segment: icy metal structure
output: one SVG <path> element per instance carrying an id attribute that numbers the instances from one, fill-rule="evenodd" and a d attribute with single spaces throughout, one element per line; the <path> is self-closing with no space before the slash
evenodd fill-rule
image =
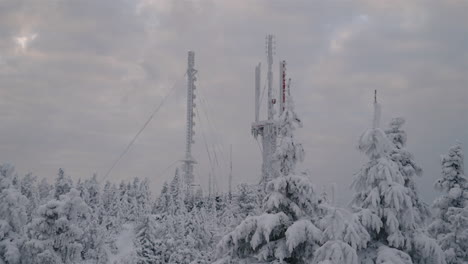
<path id="1" fill-rule="evenodd" d="M 273 42 L 274 38 L 273 35 L 267 35 L 266 40 L 266 47 L 268 68 L 267 77 L 268 96 L 267 101 L 267 120 L 259 121 L 260 104 L 261 70 L 261 63 L 258 64 L 255 69 L 255 120 L 252 124 L 251 131 L 256 140 L 260 134 L 262 138 L 262 174 L 260 184 L 265 184 L 273 177 L 272 166 L 272 156 L 276 149 L 277 133 L 277 126 L 275 120 L 275 110 L 274 106 L 276 102 L 276 98 L 273 98 L 273 75 L 272 71 L 273 61 Z M 280 90 L 279 103 L 280 101 L 279 113 L 281 114 L 284 109 L 286 98 L 286 62 L 282 61 L 280 64 Z"/>
<path id="2" fill-rule="evenodd" d="M 192 156 L 191 150 L 194 143 L 193 137 L 195 133 L 194 130 L 195 123 L 193 119 L 194 119 L 195 115 L 194 109 L 196 105 L 194 102 L 195 96 L 194 92 L 196 88 L 195 84 L 197 70 L 194 68 L 195 64 L 195 54 L 193 51 L 189 51 L 188 54 L 187 79 L 187 115 L 186 146 L 185 159 L 181 161 L 183 161 L 184 176 L 184 180 L 188 190 L 189 194 L 193 194 L 192 193 L 194 178 L 193 169 L 196 162 Z"/>

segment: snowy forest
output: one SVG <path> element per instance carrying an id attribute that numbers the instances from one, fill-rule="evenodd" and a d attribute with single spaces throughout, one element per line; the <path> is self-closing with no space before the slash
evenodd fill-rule
<path id="1" fill-rule="evenodd" d="M 189 193 L 178 169 L 171 181 L 164 184 L 160 193 L 152 193 L 149 187 L 149 179 L 135 179 L 117 184 L 110 182 L 100 183 L 97 175 L 74 182 L 64 169 L 59 169 L 54 183 L 48 183 L 46 179 L 39 180 L 31 174 L 17 175 L 12 165 L 5 164 L 0 166 L 0 264 L 119 263 L 172 263 L 176 264 L 215 263 L 318 263 L 325 264 L 388 263 L 399 264 L 422 263 L 468 263 L 468 184 L 464 171 L 462 145 L 455 143 L 441 159 L 441 174 L 434 187 L 441 195 L 431 204 L 425 204 L 419 197 L 415 177 L 423 176 L 422 169 L 406 146 L 407 136 L 403 126 L 406 120 L 394 117 L 386 127 L 380 128 L 380 104 L 374 102 L 374 120 L 358 139 L 358 151 L 368 158 L 354 177 L 352 188 L 354 195 L 348 206 L 341 208 L 330 202 L 329 194 L 318 192 L 314 186 L 314 174 L 296 170 L 296 164 L 302 160 L 306 152 L 293 134 L 302 124 L 294 109 L 292 98 L 288 97 L 285 111 L 275 120 L 278 130 L 277 148 L 272 161 L 272 179 L 265 184 L 252 185 L 240 184 L 232 194 L 220 193 L 203 194 L 201 190 Z"/>

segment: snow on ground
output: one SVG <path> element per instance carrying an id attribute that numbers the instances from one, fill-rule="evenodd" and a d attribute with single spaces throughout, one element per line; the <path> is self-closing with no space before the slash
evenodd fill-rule
<path id="1" fill-rule="evenodd" d="M 117 248 L 116 254 L 109 253 L 110 257 L 110 263 L 116 264 L 119 263 L 126 263 L 125 260 L 130 258 L 135 252 L 133 243 L 134 237 L 134 223 L 127 223 L 122 226 L 123 229 L 120 234 L 116 237 L 115 244 Z"/>

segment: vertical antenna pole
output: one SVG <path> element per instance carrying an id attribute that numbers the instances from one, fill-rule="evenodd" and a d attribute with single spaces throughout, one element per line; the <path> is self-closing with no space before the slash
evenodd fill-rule
<path id="1" fill-rule="evenodd" d="M 193 120 L 195 115 L 194 110 L 195 105 L 194 102 L 195 96 L 194 91 L 196 87 L 194 83 L 196 80 L 196 76 L 197 70 L 194 69 L 195 63 L 195 53 L 192 51 L 188 51 L 187 77 L 187 115 L 186 146 L 186 150 L 184 164 L 185 182 L 189 195 L 193 193 L 192 191 L 194 178 L 193 171 L 193 167 L 194 163 L 196 163 L 191 154 L 192 145 L 194 142 L 193 138 L 194 132 L 193 128 L 195 124 Z"/>
<path id="2" fill-rule="evenodd" d="M 229 184 L 229 201 L 233 200 L 232 199 L 232 176 L 233 178 L 232 171 L 232 143 L 230 146 L 230 167 Z"/>
<path id="3" fill-rule="evenodd" d="M 261 63 L 259 63 L 257 67 L 256 65 L 255 72 L 255 122 L 258 122 L 259 120 L 260 101 L 260 97 L 261 75 Z"/>
<path id="4" fill-rule="evenodd" d="M 380 123 L 381 109 L 380 105 L 377 101 L 377 90 L 375 90 L 374 93 L 374 108 L 373 125 L 373 129 L 378 128 Z"/>
<path id="5" fill-rule="evenodd" d="M 268 68 L 268 120 L 272 120 L 274 116 L 274 112 L 273 103 L 274 105 L 273 98 L 273 93 L 272 89 L 273 75 L 272 71 L 273 57 L 273 35 L 267 35 L 267 48 Z"/>
<path id="6" fill-rule="evenodd" d="M 280 103 L 279 107 L 280 111 L 280 116 L 283 111 L 284 111 L 285 107 L 286 97 L 286 61 L 284 60 L 280 62 L 280 74 L 279 76 L 280 84 L 279 99 Z"/>

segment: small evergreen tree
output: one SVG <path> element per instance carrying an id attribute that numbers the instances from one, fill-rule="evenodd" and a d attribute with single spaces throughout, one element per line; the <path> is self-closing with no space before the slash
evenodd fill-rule
<path id="1" fill-rule="evenodd" d="M 68 193 L 73 186 L 73 184 L 72 179 L 68 176 L 66 176 L 64 171 L 61 167 L 58 172 L 58 173 L 55 184 L 55 190 L 54 195 L 55 199 L 59 199 L 61 195 Z"/>
<path id="2" fill-rule="evenodd" d="M 168 212 L 171 201 L 171 196 L 169 190 L 169 186 L 167 182 L 164 182 L 159 198 L 156 200 L 152 211 L 153 214 L 165 213 Z"/>
<path id="3" fill-rule="evenodd" d="M 218 245 L 218 263 L 329 263 L 357 264 L 356 249 L 362 248 L 367 241 L 367 233 L 357 222 L 352 220 L 348 221 L 338 213 L 330 214 L 337 211 L 318 204 L 318 198 L 308 178 L 295 172 L 296 162 L 301 161 L 304 154 L 301 144 L 295 142 L 292 130 L 301 123 L 294 112 L 292 99 L 289 95 L 287 103 L 278 123 L 281 138 L 280 143 L 274 156 L 274 166 L 276 178 L 267 183 L 265 200 L 263 204 L 263 214 L 256 216 L 249 216 L 231 232 L 223 237 Z M 322 221 L 326 216 L 333 225 L 327 225 Z"/>
<path id="4" fill-rule="evenodd" d="M 41 204 L 44 204 L 46 201 L 51 195 L 51 190 L 54 188 L 48 183 L 46 178 L 43 178 L 39 184 L 38 188 L 39 196 Z"/>
<path id="5" fill-rule="evenodd" d="M 37 178 L 32 176 L 32 174 L 28 173 L 21 179 L 20 186 L 20 190 L 23 195 L 28 199 L 27 212 L 28 217 L 28 221 L 29 223 L 32 219 L 38 206 L 40 201 L 39 194 L 36 183 L 37 183 Z"/>
<path id="6" fill-rule="evenodd" d="M 158 225 L 153 216 L 148 214 L 144 217 L 142 221 L 136 228 L 135 232 L 136 234 L 135 243 L 138 260 L 137 263 L 140 264 L 159 264 L 166 263 L 167 260 L 165 256 L 160 252 L 158 247 L 160 243 L 159 244 L 158 236 L 162 231 L 158 229 Z"/>
<path id="7" fill-rule="evenodd" d="M 391 120 L 389 127 L 385 132 L 390 141 L 393 143 L 393 148 L 391 148 L 389 155 L 391 160 L 397 164 L 401 175 L 403 176 L 404 182 L 404 186 L 408 188 L 409 194 L 414 204 L 413 205 L 416 210 L 416 214 L 415 217 L 417 222 L 422 222 L 424 223 L 428 221 L 430 216 L 430 211 L 428 205 L 419 198 L 415 181 L 415 176 L 422 176 L 422 168 L 417 165 L 412 154 L 406 148 L 407 135 L 405 131 L 401 129 L 401 128 L 405 122 L 405 118 L 398 117 Z"/>
<path id="8" fill-rule="evenodd" d="M 379 128 L 380 110 L 379 103 L 374 102 L 374 119 L 372 128 L 362 134 L 359 141 L 359 150 L 368 156 L 369 160 L 356 175 L 352 185 L 355 191 L 352 203 L 356 216 L 365 227 L 371 238 L 368 248 L 359 252 L 360 263 L 408 263 L 408 256 L 416 263 L 445 263 L 443 252 L 434 240 L 428 237 L 421 222 L 417 222 L 419 209 L 411 195 L 412 190 L 405 186 L 405 178 L 401 173 L 397 164 L 390 158 L 390 153 L 393 148 L 385 133 Z"/>
<path id="9" fill-rule="evenodd" d="M 21 259 L 20 249 L 21 249 L 24 239 L 24 226 L 27 220 L 27 210 L 28 200 L 17 188 L 13 183 L 14 176 L 14 167 L 8 164 L 0 165 L 0 263 L 13 264 L 19 264 Z"/>
<path id="10" fill-rule="evenodd" d="M 436 189 L 445 193 L 445 194 L 435 200 L 433 206 L 436 210 L 436 214 L 434 222 L 430 226 L 430 231 L 437 240 L 445 252 L 446 258 L 448 263 L 458 264 L 467 263 L 468 259 L 468 181 L 464 174 L 463 158 L 464 158 L 461 145 L 457 144 L 449 149 L 448 155 L 442 156 L 442 178 L 436 181 L 435 186 Z"/>

